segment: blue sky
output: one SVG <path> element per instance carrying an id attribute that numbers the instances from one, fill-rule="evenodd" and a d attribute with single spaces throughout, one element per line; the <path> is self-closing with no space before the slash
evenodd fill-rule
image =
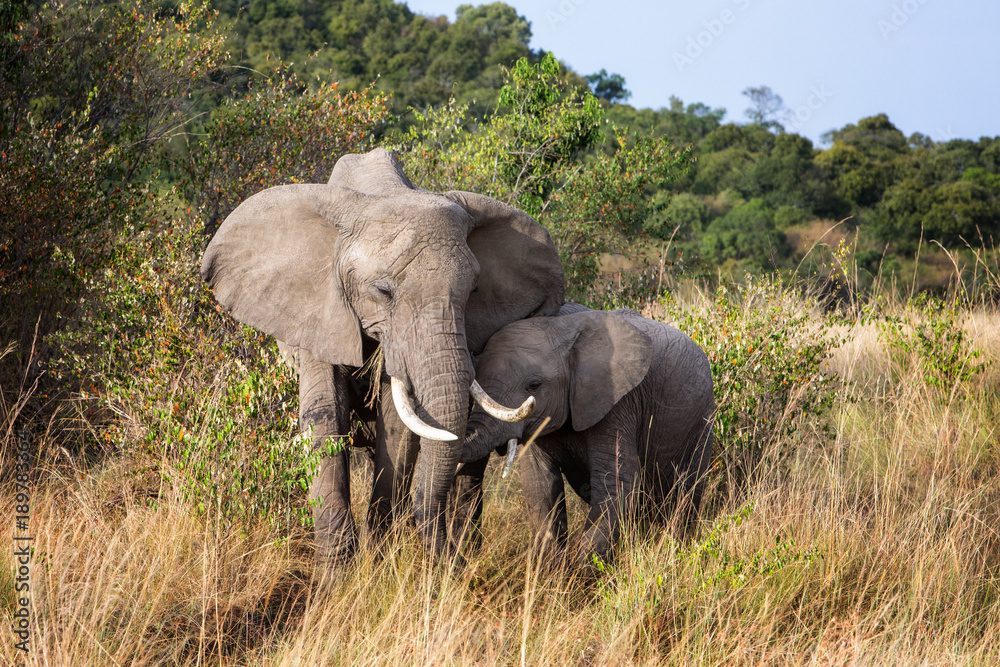
<path id="1" fill-rule="evenodd" d="M 780 95 L 794 116 L 788 127 L 818 143 L 822 133 L 882 112 L 907 135 L 919 131 L 936 140 L 1000 135 L 1000 0 L 850 0 L 832 1 L 752 0 L 666 1 L 626 0 L 506 0 L 532 23 L 532 48 L 549 50 L 579 73 L 588 74 L 604 68 L 623 75 L 632 94 L 630 105 L 657 108 L 668 105 L 670 96 L 727 109 L 726 121 L 743 122 L 748 100 L 740 92 L 750 86 L 766 85 Z M 456 0 L 407 0 L 414 12 L 455 19 Z"/>

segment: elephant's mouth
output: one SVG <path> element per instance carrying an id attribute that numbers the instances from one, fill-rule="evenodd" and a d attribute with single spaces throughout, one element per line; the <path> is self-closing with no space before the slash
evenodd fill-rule
<path id="1" fill-rule="evenodd" d="M 403 382 L 395 377 L 391 377 L 391 387 L 394 404 L 400 418 L 411 431 L 422 438 L 440 441 L 455 441 L 459 436 L 427 424 L 417 414 L 415 405 Z M 529 396 L 519 408 L 507 408 L 490 397 L 474 379 L 469 390 L 474 401 L 488 414 L 505 422 L 517 422 L 522 421 L 531 415 L 535 406 L 534 396 Z"/>

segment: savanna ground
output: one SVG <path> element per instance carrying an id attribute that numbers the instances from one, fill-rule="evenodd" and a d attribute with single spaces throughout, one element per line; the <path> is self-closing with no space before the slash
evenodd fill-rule
<path id="1" fill-rule="evenodd" d="M 223 485 L 248 458 L 226 458 L 212 469 L 210 452 L 169 446 L 173 421 L 159 431 L 130 421 L 127 402 L 91 396 L 76 401 L 76 412 L 32 433 L 30 653 L 19 652 L 9 629 L 0 634 L 0 660 L 6 664 L 57 665 L 625 664 L 986 665 L 1000 664 L 1000 393 L 1000 313 L 958 289 L 943 299 L 875 297 L 831 315 L 796 287 L 753 278 L 743 285 L 709 291 L 693 283 L 677 283 L 644 313 L 676 323 L 701 342 L 712 360 L 719 400 L 718 446 L 696 535 L 679 543 L 667 532 L 634 526 L 600 576 L 540 569 L 527 554 L 528 535 L 515 475 L 502 479 L 496 461 L 489 472 L 483 543 L 460 571 L 432 565 L 407 527 L 401 527 L 381 552 L 364 551 L 333 580 L 321 585 L 313 569 L 309 533 L 290 508 L 303 508 L 301 491 L 269 506 L 266 513 L 287 513 L 291 520 L 271 521 L 198 484 Z M 225 404 L 240 371 L 227 360 L 208 371 L 199 402 L 183 406 L 189 413 L 209 412 Z M 61 445 L 55 429 L 74 428 L 112 441 L 102 456 L 80 457 Z M 3 445 L 8 454 L 18 441 L 12 425 L 32 388 L 3 388 Z M 227 452 L 261 453 L 253 413 L 241 424 L 226 424 Z M 4 544 L 12 544 L 16 488 L 5 481 L 0 497 Z M 163 367 L 173 406 L 179 405 L 186 364 Z M 363 517 L 366 466 L 357 465 L 354 480 L 355 516 Z M 271 402 L 258 409 L 257 420 L 287 420 L 287 406 Z M 0 585 L 8 615 L 15 609 L 11 569 L 4 568 Z M 244 379 L 236 393 L 275 392 Z M 217 421 L 190 425 L 203 440 Z M 101 411 L 116 410 L 114 434 L 102 432 L 112 421 Z M 570 509 L 578 526 L 583 508 L 576 501 Z"/>

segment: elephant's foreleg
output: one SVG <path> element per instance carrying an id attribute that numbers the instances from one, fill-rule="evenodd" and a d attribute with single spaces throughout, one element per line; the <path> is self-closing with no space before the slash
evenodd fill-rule
<path id="1" fill-rule="evenodd" d="M 370 541 L 377 543 L 382 539 L 394 521 L 409 514 L 410 502 L 410 488 L 419 445 L 419 438 L 410 431 L 399 418 L 392 399 L 389 379 L 386 375 L 381 383 L 379 408 L 376 425 L 376 436 L 372 493 L 369 506 L 367 521 Z"/>
<path id="2" fill-rule="evenodd" d="M 452 505 L 450 530 L 452 543 L 459 547 L 467 543 L 470 548 L 477 549 L 482 542 L 481 521 L 483 509 L 483 485 L 486 467 L 489 461 L 489 455 L 479 460 L 463 464 L 459 467 L 452 490 L 451 501 Z"/>
<path id="3" fill-rule="evenodd" d="M 356 531 L 350 505 L 350 480 L 349 451 L 344 442 L 334 455 L 324 455 L 309 490 L 314 522 L 317 561 L 326 566 L 349 560 L 356 550 Z M 312 432 L 314 449 L 332 444 L 349 433 L 349 414 L 347 378 L 348 369 L 317 361 L 307 351 L 299 350 L 295 354 L 295 365 L 299 373 L 300 413 L 300 424 L 305 432 Z"/>
<path id="4" fill-rule="evenodd" d="M 534 536 L 534 552 L 540 557 L 553 556 L 562 551 L 566 544 L 568 525 L 564 483 L 560 468 L 537 443 L 527 449 L 522 455 L 519 467 L 522 489 L 526 504 L 529 524 Z"/>
<path id="5" fill-rule="evenodd" d="M 632 438 L 615 436 L 609 445 L 599 451 L 591 450 L 591 506 L 585 521 L 584 530 L 579 547 L 578 556 L 584 561 L 590 563 L 594 554 L 607 561 L 612 558 L 614 545 L 620 537 L 623 518 L 634 518 L 639 493 L 640 471 L 637 449 Z"/>

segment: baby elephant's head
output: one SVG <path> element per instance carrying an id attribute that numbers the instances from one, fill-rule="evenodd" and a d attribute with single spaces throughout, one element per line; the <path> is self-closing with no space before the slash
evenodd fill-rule
<path id="1" fill-rule="evenodd" d="M 548 422 L 537 435 L 548 434 L 570 423 L 574 430 L 581 431 L 596 425 L 621 398 L 641 382 L 650 367 L 652 346 L 647 336 L 620 316 L 599 311 L 586 311 L 557 316 L 529 318 L 508 325 L 492 336 L 476 366 L 476 377 L 482 387 L 499 402 L 509 405 L 520 405 L 530 396 L 535 396 L 536 406 L 528 420 L 512 423 L 499 421 L 476 407 L 469 421 L 462 461 L 478 460 L 512 439 L 525 439 L 533 435 L 548 417 Z"/>

